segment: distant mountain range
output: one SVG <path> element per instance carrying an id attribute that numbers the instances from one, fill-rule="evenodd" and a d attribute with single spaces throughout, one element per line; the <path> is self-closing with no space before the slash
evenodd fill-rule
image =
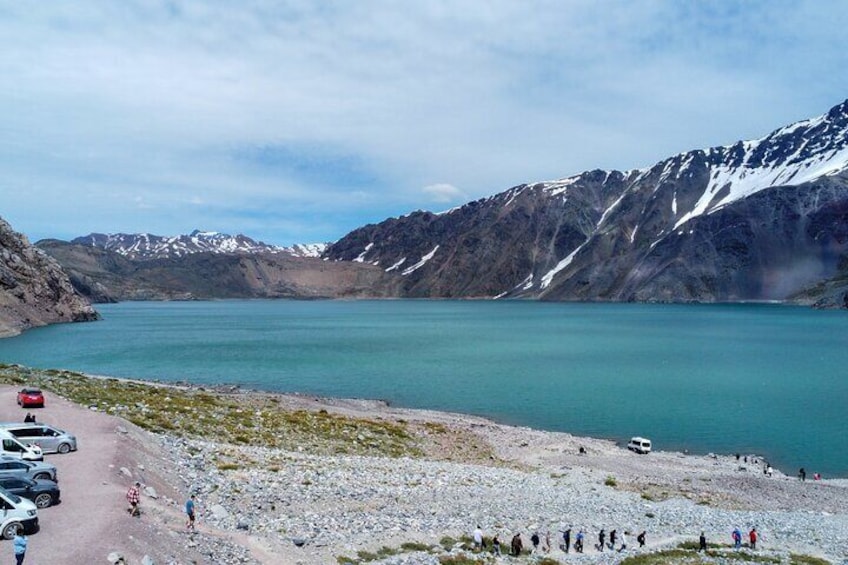
<path id="1" fill-rule="evenodd" d="M 559 180 L 521 185 L 441 214 L 420 211 L 356 229 L 328 248 L 323 256 L 335 261 L 356 261 L 378 266 L 403 278 L 403 293 L 418 297 L 484 297 L 595 301 L 700 301 L 793 300 L 825 306 L 848 306 L 848 172 L 848 100 L 821 116 L 783 127 L 761 139 L 679 154 L 644 169 L 625 171 L 591 171 Z"/>
<path id="2" fill-rule="evenodd" d="M 823 115 L 780 128 L 760 139 L 678 154 L 646 168 L 626 171 L 593 170 L 563 179 L 521 185 L 442 213 L 419 211 L 358 228 L 333 244 L 280 248 L 247 237 L 197 231 L 189 235 L 165 237 L 142 234 L 90 234 L 68 243 L 50 240 L 36 244 L 66 267 L 76 288 L 94 301 L 149 299 L 244 297 L 397 297 L 508 298 L 577 301 L 686 302 L 787 301 L 824 307 L 848 307 L 848 100 Z"/>
<path id="3" fill-rule="evenodd" d="M 196 230 L 187 235 L 165 236 L 146 234 L 108 234 L 94 233 L 73 239 L 72 244 L 85 245 L 115 252 L 130 259 L 166 259 L 183 257 L 195 253 L 235 254 L 276 253 L 286 254 L 295 257 L 319 257 L 327 247 L 327 243 L 303 244 L 286 247 L 270 245 L 240 234 L 235 236 L 221 233 Z"/>

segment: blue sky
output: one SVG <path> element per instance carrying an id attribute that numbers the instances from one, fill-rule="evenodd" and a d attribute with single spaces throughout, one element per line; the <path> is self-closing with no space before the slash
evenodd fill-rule
<path id="1" fill-rule="evenodd" d="M 759 137 L 787 123 L 818 115 L 848 98 L 848 3 L 837 1 L 476 1 L 290 1 L 79 2 L 0 2 L 0 215 L 33 241 L 48 237 L 68 239 L 91 232 L 146 232 L 169 236 L 200 229 L 243 234 L 275 244 L 337 240 L 353 228 L 418 209 L 443 210 L 527 182 L 559 178 L 596 168 L 642 168 L 679 152 Z"/>

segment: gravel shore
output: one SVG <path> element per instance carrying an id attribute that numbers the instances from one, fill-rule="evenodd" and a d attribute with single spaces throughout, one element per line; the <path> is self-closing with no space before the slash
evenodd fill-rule
<path id="1" fill-rule="evenodd" d="M 505 550 L 513 535 L 520 532 L 526 547 L 533 532 L 550 533 L 552 550 L 540 554 L 562 563 L 617 563 L 629 555 L 673 547 L 684 541 L 696 541 L 702 530 L 711 543 L 728 544 L 734 526 L 746 531 L 755 526 L 762 536 L 757 552 L 789 562 L 789 553 L 806 554 L 838 564 L 848 560 L 848 484 L 845 480 L 802 481 L 777 471 L 768 478 L 757 465 L 726 455 L 697 456 L 660 452 L 640 456 L 604 440 L 505 426 L 471 416 L 392 408 L 380 402 L 279 396 L 281 410 L 322 410 L 348 416 L 428 424 L 442 452 L 401 458 L 314 454 L 308 450 L 282 450 L 149 433 L 120 419 L 52 397 L 38 419 L 74 430 L 80 441 L 80 452 L 47 458 L 59 467 L 65 503 L 42 512 L 43 531 L 32 538 L 43 559 L 34 550 L 27 563 L 78 563 L 68 555 L 96 556 L 103 563 L 110 552 L 121 552 L 130 563 L 208 563 L 329 564 L 377 556 L 383 547 L 401 552 L 369 563 L 436 564 L 447 556 L 465 553 L 460 540 L 479 525 L 487 536 L 498 534 Z M 142 519 L 123 515 L 123 492 L 134 479 L 144 482 Z M 629 532 L 628 549 L 620 554 L 595 549 L 599 529 Z M 66 492 L 67 463 L 89 457 L 93 445 L 100 446 L 95 464 L 75 466 L 73 484 L 88 484 L 85 497 Z M 586 533 L 586 550 L 581 556 L 558 549 L 562 529 Z M 186 533 L 181 507 L 189 491 L 198 494 L 198 532 Z M 106 516 L 90 528 L 69 525 L 87 512 Z M 3 387 L 0 402 L 14 404 L 12 388 Z M 647 546 L 637 550 L 635 535 L 647 531 Z M 64 550 L 50 554 L 47 547 L 64 546 Z M 413 547 L 439 548 L 429 551 L 411 551 Z M 65 520 L 65 529 L 48 525 Z M 496 562 L 521 562 L 504 556 Z"/>

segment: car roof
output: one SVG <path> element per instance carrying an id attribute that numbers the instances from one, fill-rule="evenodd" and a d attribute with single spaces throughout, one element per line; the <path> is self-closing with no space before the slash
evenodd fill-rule
<path id="1" fill-rule="evenodd" d="M 42 393 L 42 390 L 38 388 L 32 387 L 25 387 L 19 392 L 26 393 Z"/>

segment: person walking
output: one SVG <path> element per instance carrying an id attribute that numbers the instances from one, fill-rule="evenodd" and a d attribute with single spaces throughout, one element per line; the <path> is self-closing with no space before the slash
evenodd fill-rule
<path id="1" fill-rule="evenodd" d="M 14 551 L 16 561 L 16 565 L 23 565 L 28 543 L 27 537 L 23 533 L 23 528 L 18 527 L 13 541 Z"/>
<path id="2" fill-rule="evenodd" d="M 604 550 L 605 541 L 606 533 L 605 535 L 605 531 L 602 527 L 598 535 L 598 551 L 603 552 Z"/>
<path id="3" fill-rule="evenodd" d="M 644 546 L 646 542 L 646 531 L 643 530 L 637 537 L 637 541 L 639 544 L 640 548 Z"/>
<path id="4" fill-rule="evenodd" d="M 622 533 L 621 538 L 621 544 L 618 550 L 618 552 L 622 552 L 626 550 L 627 548 L 627 536 L 628 532 L 626 531 Z"/>
<path id="5" fill-rule="evenodd" d="M 611 530 L 611 531 L 609 535 L 610 543 L 610 548 L 614 550 L 617 539 L 617 533 L 616 529 Z"/>
<path id="6" fill-rule="evenodd" d="M 537 551 L 540 543 L 540 538 L 537 531 L 536 533 L 535 530 L 531 537 L 531 542 L 533 546 L 532 554 L 536 554 Z"/>
<path id="7" fill-rule="evenodd" d="M 732 533 L 732 537 L 734 544 L 734 549 L 739 549 L 741 546 L 742 536 L 742 532 L 737 526 Z"/>
<path id="8" fill-rule="evenodd" d="M 499 556 L 501 555 L 499 535 L 496 533 L 493 538 L 492 540 L 492 544 L 493 552 L 495 556 Z"/>
<path id="9" fill-rule="evenodd" d="M 139 506 L 140 500 L 140 482 L 136 481 L 126 493 L 126 498 L 131 507 L 128 510 L 131 516 L 136 517 L 140 517 L 140 510 Z"/>
<path id="10" fill-rule="evenodd" d="M 574 547 L 577 553 L 583 553 L 584 533 L 581 528 L 577 533 Z"/>
<path id="11" fill-rule="evenodd" d="M 757 527 L 753 527 L 749 533 L 749 537 L 750 547 L 752 549 L 756 549 L 756 545 L 758 540 L 758 534 L 756 528 Z"/>
<path id="12" fill-rule="evenodd" d="M 191 494 L 185 505 L 185 511 L 187 515 L 187 520 L 186 527 L 191 530 L 195 532 L 195 495 Z"/>
<path id="13" fill-rule="evenodd" d="M 703 531 L 702 531 L 700 535 L 699 542 L 699 552 L 703 551 L 706 552 L 707 550 L 707 543 L 705 535 Z"/>

